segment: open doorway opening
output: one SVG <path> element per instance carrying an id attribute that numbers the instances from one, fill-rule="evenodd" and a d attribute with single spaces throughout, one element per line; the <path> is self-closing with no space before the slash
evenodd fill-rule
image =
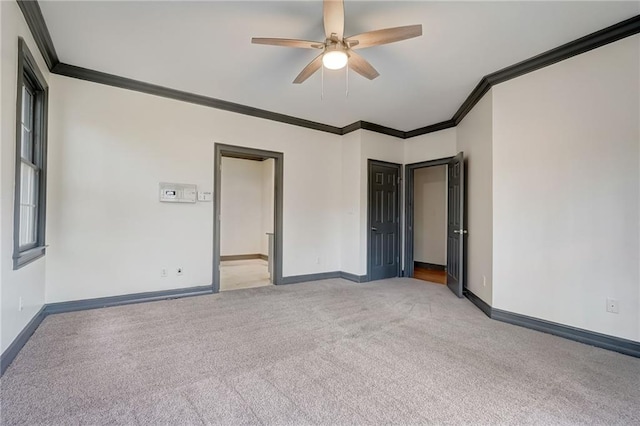
<path id="1" fill-rule="evenodd" d="M 220 144 L 216 144 L 214 172 L 215 178 L 214 215 L 213 288 L 214 292 L 279 284 L 282 282 L 282 265 L 283 153 Z"/>
<path id="2" fill-rule="evenodd" d="M 273 234 L 274 222 L 274 160 L 270 158 L 262 159 L 248 159 L 228 157 L 222 157 L 221 171 L 220 262 L 220 290 L 223 291 L 272 285 L 269 264 L 269 236 Z"/>
<path id="3" fill-rule="evenodd" d="M 447 165 L 437 165 L 429 167 L 425 167 L 414 170 L 413 198 L 414 202 L 413 226 L 414 256 L 414 278 L 445 285 L 446 281 L 447 241 Z"/>
<path id="4" fill-rule="evenodd" d="M 468 233 L 465 227 L 465 171 L 464 154 L 461 152 L 453 157 L 405 165 L 406 177 L 404 275 L 408 277 L 421 278 L 434 283 L 446 283 L 450 290 L 459 297 L 463 297 L 465 284 L 466 248 L 465 242 Z"/>

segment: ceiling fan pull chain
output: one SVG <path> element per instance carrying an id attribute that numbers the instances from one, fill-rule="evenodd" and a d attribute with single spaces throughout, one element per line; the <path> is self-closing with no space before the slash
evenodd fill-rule
<path id="1" fill-rule="evenodd" d="M 321 100 L 323 100 L 324 92 L 324 66 L 322 66 L 321 69 Z"/>
<path id="2" fill-rule="evenodd" d="M 349 67 L 347 66 L 345 67 L 346 71 L 346 90 L 345 97 L 348 98 L 349 90 Z"/>

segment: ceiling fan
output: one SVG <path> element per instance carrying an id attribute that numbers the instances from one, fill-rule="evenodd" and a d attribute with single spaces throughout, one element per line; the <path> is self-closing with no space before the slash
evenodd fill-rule
<path id="1" fill-rule="evenodd" d="M 344 7 L 343 0 L 323 0 L 323 17 L 326 40 L 321 42 L 294 39 L 272 38 L 252 38 L 252 43 L 288 47 L 316 49 L 323 51 L 303 69 L 293 82 L 295 84 L 301 84 L 324 65 L 327 69 L 340 69 L 347 65 L 355 72 L 371 80 L 375 79 L 379 74 L 374 67 L 354 50 L 395 42 L 420 36 L 422 35 L 422 25 L 412 25 L 372 31 L 344 38 Z"/>

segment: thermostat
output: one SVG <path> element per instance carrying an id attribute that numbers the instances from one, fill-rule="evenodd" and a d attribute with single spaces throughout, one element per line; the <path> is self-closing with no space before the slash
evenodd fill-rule
<path id="1" fill-rule="evenodd" d="M 159 200 L 162 202 L 187 203 L 195 203 L 197 191 L 196 185 L 192 184 L 164 183 L 159 183 L 160 191 L 160 196 Z"/>

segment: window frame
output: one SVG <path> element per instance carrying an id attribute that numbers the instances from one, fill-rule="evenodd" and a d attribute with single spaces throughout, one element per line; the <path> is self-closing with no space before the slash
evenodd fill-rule
<path id="1" fill-rule="evenodd" d="M 17 97 L 16 104 L 16 140 L 15 163 L 14 220 L 14 239 L 13 270 L 17 269 L 44 256 L 46 252 L 45 238 L 46 214 L 47 141 L 48 97 L 48 86 L 24 40 L 21 36 L 18 41 Z M 32 122 L 32 161 L 28 162 L 29 166 L 36 168 L 36 201 L 35 224 L 36 228 L 35 242 L 20 246 L 20 226 L 21 216 L 20 209 L 22 184 L 21 173 L 23 160 L 22 155 L 22 126 L 23 88 L 26 82 L 27 90 L 32 90 L 32 109 L 33 113 Z"/>

